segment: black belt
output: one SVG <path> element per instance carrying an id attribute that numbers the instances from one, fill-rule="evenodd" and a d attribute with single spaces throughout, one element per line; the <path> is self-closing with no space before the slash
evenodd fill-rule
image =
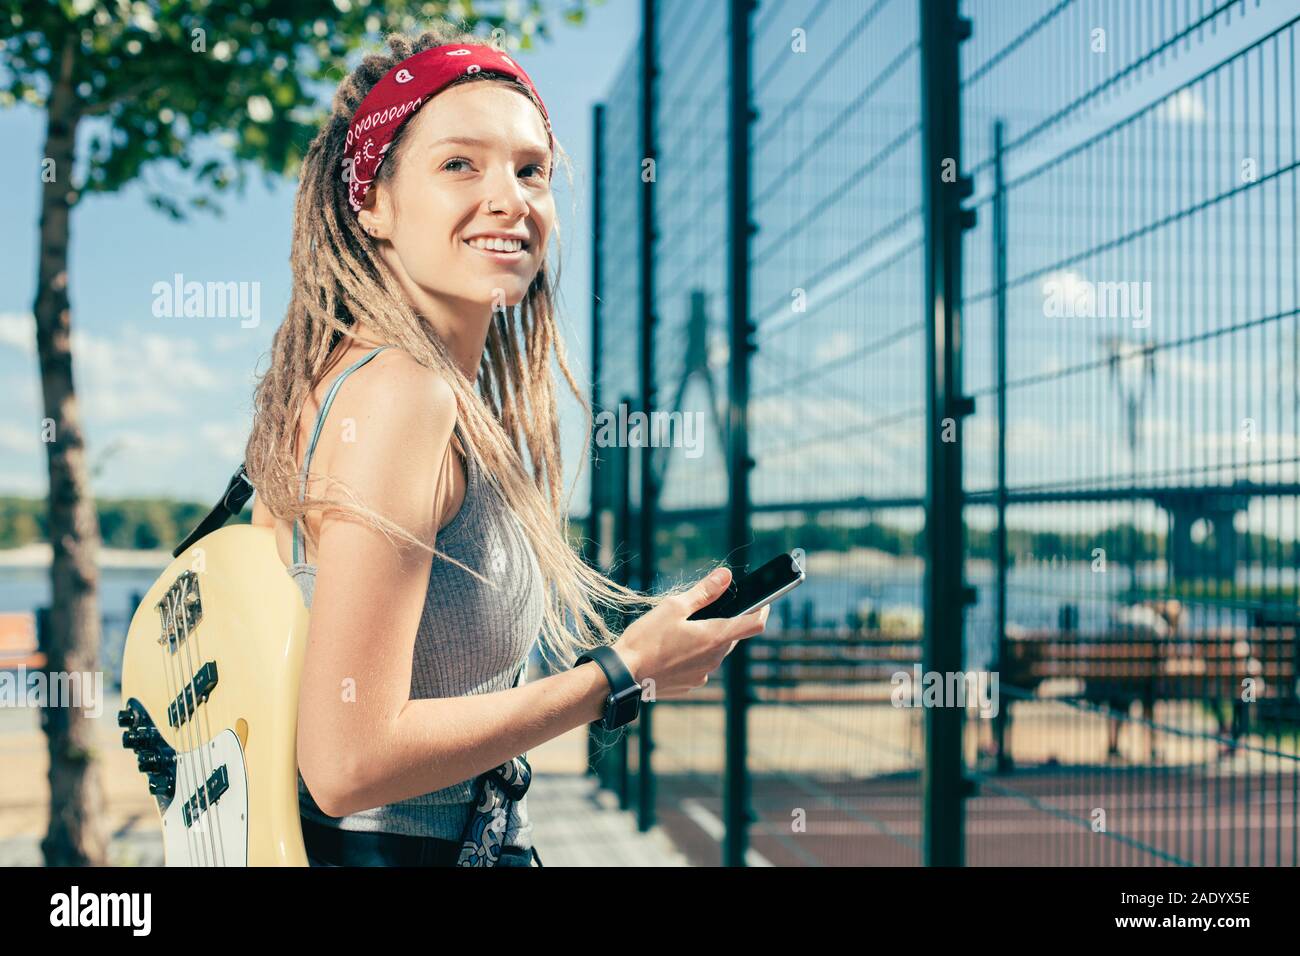
<path id="1" fill-rule="evenodd" d="M 304 842 L 309 857 L 334 866 L 454 866 L 460 855 L 461 841 L 374 831 L 350 831 L 321 824 L 304 816 L 300 818 Z M 501 848 L 501 854 L 522 854 L 540 859 L 535 850 L 507 845 Z"/>

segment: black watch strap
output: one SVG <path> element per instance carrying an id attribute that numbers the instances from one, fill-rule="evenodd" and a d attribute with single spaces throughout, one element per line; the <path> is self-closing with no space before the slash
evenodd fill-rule
<path id="1" fill-rule="evenodd" d="M 596 662 L 605 674 L 611 689 L 606 701 L 605 715 L 600 723 L 605 730 L 613 730 L 630 722 L 638 716 L 642 688 L 617 653 L 610 646 L 599 646 L 576 658 L 574 668 L 588 661 Z"/>

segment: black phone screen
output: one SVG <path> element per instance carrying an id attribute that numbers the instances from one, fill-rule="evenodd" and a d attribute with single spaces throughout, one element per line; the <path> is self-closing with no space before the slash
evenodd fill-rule
<path id="1" fill-rule="evenodd" d="M 733 573 L 733 579 L 726 591 L 713 602 L 690 615 L 687 620 L 700 620 L 733 617 L 773 596 L 791 584 L 802 581 L 804 574 L 802 569 L 791 554 L 785 553 L 777 556 L 749 574 Z"/>

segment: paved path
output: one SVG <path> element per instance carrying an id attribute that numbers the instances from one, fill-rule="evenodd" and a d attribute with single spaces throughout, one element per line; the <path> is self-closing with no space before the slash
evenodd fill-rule
<path id="1" fill-rule="evenodd" d="M 1199 862 L 1229 862 L 1250 851 L 1249 861 L 1295 861 L 1295 757 L 1270 757 L 1244 751 L 1226 759 L 1203 737 L 1157 733 L 1161 766 L 1146 763 L 1146 735 L 1130 726 L 1121 738 L 1121 759 L 1105 762 L 1106 718 L 1045 702 L 1020 705 L 1010 734 L 1018 759 L 1041 770 L 1004 781 L 968 806 L 972 862 L 1052 864 L 1088 858 L 1092 844 L 1079 849 L 1050 812 L 1032 809 L 1040 798 L 1054 805 L 1110 806 L 1126 817 L 1147 844 Z M 751 832 L 751 865 L 908 864 L 918 861 L 920 799 L 914 779 L 922 757 L 919 710 L 847 705 L 758 708 L 750 716 L 754 807 L 760 818 Z M 539 851 L 546 866 L 720 865 L 724 723 L 721 707 L 666 707 L 655 718 L 660 828 L 639 834 L 633 813 L 620 811 L 612 794 L 599 791 L 588 774 L 584 727 L 528 752 L 536 777 L 528 800 Z M 40 865 L 39 843 L 48 819 L 47 754 L 36 711 L 0 707 L 0 866 Z M 155 809 L 131 754 L 121 748 L 114 698 L 106 700 L 99 726 L 106 826 L 113 835 L 108 861 L 115 865 L 151 865 L 161 861 Z M 1205 715 L 1165 702 L 1156 718 L 1203 733 L 1212 730 Z M 1169 805 L 1161 814 L 1133 806 L 1122 797 L 1131 790 L 1151 794 Z M 977 744 L 990 733 L 967 734 L 967 761 L 975 763 Z M 807 815 L 807 831 L 792 830 L 792 814 L 801 808 Z"/>
<path id="2" fill-rule="evenodd" d="M 660 866 L 689 865 L 662 832 L 638 833 L 634 814 L 619 810 L 613 794 L 598 792 L 594 776 L 586 775 L 586 728 L 579 728 L 528 753 L 535 774 L 528 799 L 535 839 L 545 866 Z M 42 866 L 39 844 L 48 823 L 48 754 L 37 711 L 23 708 L 0 708 L 0 861 L 0 866 Z M 111 865 L 162 865 L 161 839 L 153 801 L 131 753 L 121 748 L 121 731 L 116 725 L 119 697 L 106 693 L 98 728 L 106 823 L 111 835 L 108 859 Z"/>
<path id="3" fill-rule="evenodd" d="M 689 866 L 689 862 L 660 827 L 646 833 L 637 832 L 635 813 L 619 810 L 616 796 L 607 791 L 598 791 L 594 777 L 538 773 L 530 787 L 529 806 L 534 822 L 534 841 L 545 866 Z"/>

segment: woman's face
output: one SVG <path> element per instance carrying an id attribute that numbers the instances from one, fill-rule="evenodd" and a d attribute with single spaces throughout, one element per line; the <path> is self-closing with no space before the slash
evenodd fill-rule
<path id="1" fill-rule="evenodd" d="M 361 215 L 362 224 L 380 237 L 379 252 L 404 285 L 413 284 L 418 295 L 444 300 L 452 309 L 479 304 L 493 309 L 519 304 L 542 266 L 556 211 L 549 178 L 551 159 L 546 129 L 539 111 L 526 97 L 498 82 L 471 82 L 444 90 L 420 108 L 403 135 L 395 176 L 372 187 Z M 525 245 L 517 251 L 477 248 L 483 243 L 470 241 L 486 235 L 518 237 Z"/>

